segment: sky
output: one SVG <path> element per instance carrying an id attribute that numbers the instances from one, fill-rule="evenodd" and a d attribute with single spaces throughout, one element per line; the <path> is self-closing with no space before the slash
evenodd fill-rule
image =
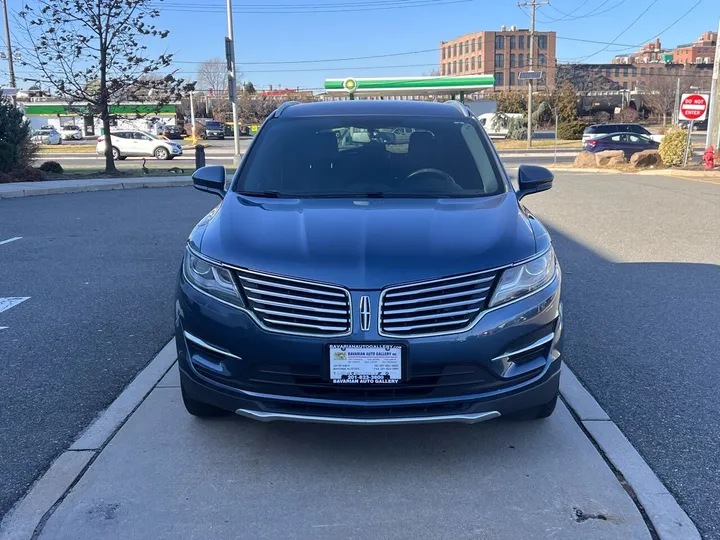
<path id="1" fill-rule="evenodd" d="M 321 90 L 326 77 L 414 76 L 427 73 L 439 64 L 439 43 L 471 32 L 500 29 L 501 25 L 529 28 L 529 8 L 519 8 L 517 0 L 233 0 L 237 67 L 243 81 L 252 81 L 257 88 L 284 87 Z M 720 0 L 550 0 L 550 5 L 538 6 L 536 30 L 557 32 L 557 61 L 608 62 L 614 55 L 631 52 L 661 32 L 660 38 L 665 48 L 693 41 L 706 31 L 717 30 L 720 17 Z M 224 57 L 224 40 L 227 33 L 226 0 L 152 0 L 162 12 L 158 26 L 170 31 L 168 39 L 149 42 L 152 52 L 173 52 L 179 76 L 189 80 L 195 78 L 199 62 L 216 57 Z M 8 0 L 8 6 L 12 13 L 33 0 Z M 0 61 L 0 84 L 7 82 L 5 61 Z M 572 39 L 605 42 L 588 43 Z M 358 57 L 375 57 L 355 60 L 344 60 Z M 4 35 L 0 44 L 4 48 Z"/>

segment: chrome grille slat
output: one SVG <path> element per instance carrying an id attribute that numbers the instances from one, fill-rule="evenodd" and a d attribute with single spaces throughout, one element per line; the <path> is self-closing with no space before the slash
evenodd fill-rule
<path id="1" fill-rule="evenodd" d="M 315 336 L 342 336 L 350 334 L 352 323 L 350 292 L 339 286 L 240 269 L 233 269 L 247 299 L 248 307 L 259 323 L 268 330 L 288 334 Z"/>
<path id="2" fill-rule="evenodd" d="M 497 275 L 497 271 L 487 271 L 405 284 L 389 287 L 382 292 L 380 297 L 379 330 L 381 335 L 389 337 L 410 337 L 442 335 L 466 331 L 487 307 L 488 299 Z"/>
<path id="3" fill-rule="evenodd" d="M 388 296 L 396 297 L 417 294 L 423 294 L 428 292 L 432 292 L 440 290 L 446 290 L 452 288 L 465 287 L 474 284 L 485 283 L 495 278 L 493 277 L 489 277 L 471 281 L 452 284 L 449 284 L 445 286 L 438 286 L 407 291 L 401 291 L 389 293 Z"/>
<path id="4" fill-rule="evenodd" d="M 282 312 L 255 307 L 255 311 L 275 316 L 299 318 L 308 320 L 324 322 L 345 323 L 347 319 L 341 318 L 335 318 L 312 316 L 307 315 L 298 313 L 292 313 L 291 315 Z"/>
<path id="5" fill-rule="evenodd" d="M 304 297 L 293 295 L 284 294 L 271 291 L 266 291 L 250 288 L 245 287 L 246 294 L 248 291 L 256 294 L 265 295 L 282 298 L 288 299 L 292 299 L 309 302 L 314 302 L 329 305 L 345 306 L 347 304 L 342 302 L 338 301 L 321 300 Z"/>
<path id="6" fill-rule="evenodd" d="M 385 318 L 384 322 L 388 324 L 393 324 L 405 322 L 409 322 L 423 320 L 428 320 L 441 318 L 454 317 L 478 312 L 478 308 L 473 309 L 449 312 L 443 312 L 445 313 L 426 315 L 413 317 L 399 318 Z"/>
<path id="7" fill-rule="evenodd" d="M 420 303 L 446 299 L 447 298 L 456 298 L 466 296 L 476 295 L 488 290 L 489 290 L 489 286 L 481 289 L 471 290 L 461 292 L 422 298 L 406 300 L 401 300 L 385 302 L 385 305 L 400 305 Z"/>

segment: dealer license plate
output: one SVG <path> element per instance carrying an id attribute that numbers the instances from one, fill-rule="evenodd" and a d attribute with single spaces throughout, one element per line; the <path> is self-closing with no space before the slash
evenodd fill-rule
<path id="1" fill-rule="evenodd" d="M 398 383 L 402 378 L 402 345 L 397 345 L 344 344 L 340 345 L 329 345 L 330 377 L 333 383 L 344 384 L 389 384 Z"/>

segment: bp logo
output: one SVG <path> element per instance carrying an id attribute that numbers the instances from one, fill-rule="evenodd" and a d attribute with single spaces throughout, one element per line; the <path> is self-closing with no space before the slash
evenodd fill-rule
<path id="1" fill-rule="evenodd" d="M 357 88 L 357 81 L 352 78 L 348 78 L 344 80 L 343 84 L 343 88 L 349 93 L 353 93 Z"/>

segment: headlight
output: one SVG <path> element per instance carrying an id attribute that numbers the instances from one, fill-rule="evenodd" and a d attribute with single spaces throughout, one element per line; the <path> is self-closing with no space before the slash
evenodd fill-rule
<path id="1" fill-rule="evenodd" d="M 527 295 L 539 289 L 550 282 L 554 278 L 556 262 L 554 251 L 552 247 L 542 255 L 526 263 L 504 270 L 489 305 L 493 307 Z"/>
<path id="2" fill-rule="evenodd" d="M 209 295 L 240 307 L 244 307 L 244 303 L 231 274 L 229 270 L 210 263 L 186 250 L 183 266 L 184 277 L 193 285 L 202 291 Z"/>

